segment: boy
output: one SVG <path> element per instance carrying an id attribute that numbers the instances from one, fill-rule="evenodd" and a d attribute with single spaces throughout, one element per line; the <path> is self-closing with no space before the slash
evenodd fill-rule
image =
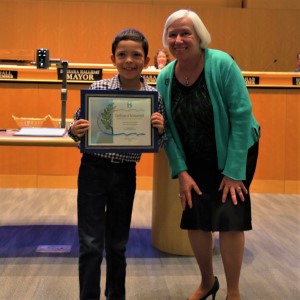
<path id="1" fill-rule="evenodd" d="M 79 260 L 79 271 L 80 299 L 100 299 L 100 268 L 103 257 L 103 250 L 105 245 L 107 267 L 105 294 L 108 300 L 121 300 L 125 299 L 126 258 L 125 253 L 129 235 L 132 210 L 136 186 L 136 164 L 140 159 L 141 154 L 135 153 L 103 153 L 94 155 L 86 154 L 82 155 L 78 178 L 78 230 L 80 247 Z M 134 29 L 126 29 L 118 34 L 113 41 L 111 60 L 119 72 L 114 78 L 101 80 L 92 84 L 90 89 L 113 90 L 150 91 L 155 89 L 146 84 L 141 76 L 142 69 L 149 63 L 148 50 L 148 42 L 142 33 Z M 80 109 L 74 114 L 74 120 L 70 125 L 68 132 L 70 137 L 77 141 L 86 133 L 90 125 L 88 120 L 80 119 Z M 156 127 L 161 138 L 160 142 L 164 141 L 164 111 L 162 102 L 159 96 L 159 112 L 152 113 L 151 120 L 152 126 Z"/>

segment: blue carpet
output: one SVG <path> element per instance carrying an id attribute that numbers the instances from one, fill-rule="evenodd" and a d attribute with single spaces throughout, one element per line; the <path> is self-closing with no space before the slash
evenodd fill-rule
<path id="1" fill-rule="evenodd" d="M 77 231 L 77 226 L 73 225 L 29 225 L 27 226 L 0 226 L 0 257 L 51 257 L 55 256 L 72 257 L 78 257 L 79 249 Z M 167 257 L 171 255 L 156 250 L 151 244 L 151 229 L 145 229 L 131 228 L 129 241 L 127 247 L 126 256 L 136 258 L 144 258 Z M 37 248 L 42 245 L 71 245 L 71 251 L 67 253 L 44 253 L 36 252 Z"/>

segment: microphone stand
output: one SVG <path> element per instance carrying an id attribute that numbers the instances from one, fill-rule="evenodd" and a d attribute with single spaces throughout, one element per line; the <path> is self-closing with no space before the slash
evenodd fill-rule
<path id="1" fill-rule="evenodd" d="M 273 61 L 264 68 L 263 72 L 267 72 L 265 71 L 269 70 L 270 67 L 277 62 L 277 59 L 274 59 Z"/>
<path id="2" fill-rule="evenodd" d="M 67 77 L 68 61 L 66 61 L 59 59 L 50 59 L 50 53 L 48 49 L 41 48 L 37 50 L 37 62 L 36 64 L 38 69 L 48 69 L 51 63 L 55 63 L 58 66 L 62 67 L 62 78 L 61 99 L 61 122 L 60 127 L 65 129 L 66 127 L 66 112 L 67 90 Z"/>
<path id="3" fill-rule="evenodd" d="M 65 128 L 66 126 L 66 112 L 67 92 L 67 77 L 68 61 L 66 61 L 58 59 L 52 59 L 51 58 L 50 63 L 56 63 L 57 65 L 62 67 L 63 74 L 62 72 L 62 79 L 61 98 L 61 128 Z"/>
<path id="4" fill-rule="evenodd" d="M 65 128 L 66 126 L 66 110 L 67 92 L 67 76 L 68 62 L 66 61 L 61 61 L 63 71 L 62 76 L 62 80 L 61 99 L 62 102 L 61 105 L 61 128 Z"/>

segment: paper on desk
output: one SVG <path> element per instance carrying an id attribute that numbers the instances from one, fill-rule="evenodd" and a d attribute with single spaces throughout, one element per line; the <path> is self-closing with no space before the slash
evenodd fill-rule
<path id="1" fill-rule="evenodd" d="M 23 127 L 25 128 L 21 128 L 18 132 L 14 133 L 14 135 L 19 136 L 39 136 L 44 137 L 42 136 L 51 137 L 55 137 L 64 136 L 65 132 L 66 134 L 66 129 L 64 128 L 52 128 L 34 127 L 35 128 Z"/>

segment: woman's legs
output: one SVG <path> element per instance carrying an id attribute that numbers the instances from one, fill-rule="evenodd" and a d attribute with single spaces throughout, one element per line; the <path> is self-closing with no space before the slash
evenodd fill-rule
<path id="1" fill-rule="evenodd" d="M 240 299 L 239 288 L 239 282 L 240 274 L 243 258 L 245 240 L 244 239 L 244 231 L 232 231 L 228 232 L 220 232 L 220 247 L 224 268 L 227 284 L 227 290 L 228 300 Z M 210 232 L 206 232 L 199 230 L 188 230 L 188 234 L 190 242 L 201 273 L 202 279 L 200 286 L 190 295 L 189 300 L 199 299 L 205 295 L 212 287 L 214 283 L 214 278 L 212 256 L 212 235 Z"/>
<path id="2" fill-rule="evenodd" d="M 188 234 L 191 246 L 199 267 L 201 274 L 202 278 L 200 286 L 189 296 L 188 300 L 200 299 L 208 293 L 212 287 L 214 283 L 214 278 L 212 256 L 212 233 L 199 230 L 188 230 Z"/>
<path id="3" fill-rule="evenodd" d="M 239 281 L 241 268 L 243 259 L 244 247 L 245 240 L 243 231 L 230 231 L 228 232 L 220 232 L 220 249 L 223 262 L 224 268 L 227 284 L 227 290 L 228 300 L 240 300 L 239 287 Z"/>

